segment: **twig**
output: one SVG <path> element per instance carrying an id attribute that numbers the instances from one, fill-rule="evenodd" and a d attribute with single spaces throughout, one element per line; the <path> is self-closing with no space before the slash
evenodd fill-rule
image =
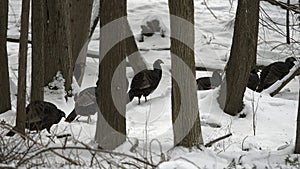
<path id="1" fill-rule="evenodd" d="M 79 149 L 83 149 L 91 151 L 98 152 L 106 153 L 112 155 L 122 156 L 126 157 L 131 158 L 144 164 L 148 165 L 152 167 L 156 167 L 158 165 L 151 164 L 145 157 L 144 160 L 138 158 L 134 156 L 122 153 L 116 152 L 111 151 L 102 149 L 96 149 L 92 148 L 84 143 L 82 142 L 78 142 L 80 143 L 84 146 L 85 146 L 85 148 L 83 147 L 78 147 L 79 148 Z M 72 147 L 76 149 L 77 147 L 74 147 Z M 66 146 L 65 148 L 67 148 Z"/>
<path id="2" fill-rule="evenodd" d="M 180 159 L 183 160 L 195 166 L 196 168 L 201 169 L 198 165 L 197 167 L 197 164 L 196 164 L 192 161 L 183 157 L 180 157 L 176 159 Z"/>
<path id="3" fill-rule="evenodd" d="M 242 151 L 245 151 L 244 146 L 244 144 L 245 140 L 249 137 L 247 136 L 243 139 L 242 144 Z"/>
<path id="4" fill-rule="evenodd" d="M 20 39 L 14 38 L 10 38 L 8 37 L 6 38 L 7 42 L 12 42 L 19 43 L 20 41 Z M 30 40 L 27 41 L 29 42 L 27 43 L 32 44 L 32 41 Z"/>
<path id="5" fill-rule="evenodd" d="M 204 1 L 203 3 L 209 11 L 213 16 L 215 19 L 219 19 L 217 17 L 213 12 L 208 6 L 205 0 Z"/>
<path id="6" fill-rule="evenodd" d="M 53 152 L 55 150 L 68 150 L 66 149 L 75 150 L 83 150 L 96 152 L 100 153 L 104 153 L 113 155 L 122 156 L 130 158 L 147 165 L 155 168 L 157 165 L 152 164 L 147 161 L 145 161 L 134 156 L 123 153 L 110 151 L 108 150 L 99 149 L 95 149 L 90 147 L 85 147 L 71 146 L 67 146 L 65 147 L 50 147 L 42 150 L 33 155 L 29 158 L 28 157 L 27 160 L 28 162 L 28 159 L 31 159 L 41 154 L 49 151 Z"/>
<path id="7" fill-rule="evenodd" d="M 13 129 L 12 129 L 4 124 L 0 124 L 0 126 L 14 132 L 15 133 L 19 135 L 23 138 L 32 142 L 39 146 L 40 146 L 46 149 L 49 149 L 49 151 L 58 156 L 64 159 L 72 164 L 77 165 L 79 164 L 75 161 L 67 157 L 66 157 L 59 153 L 53 150 L 48 148 L 44 145 L 38 142 L 27 136 L 26 135 L 19 132 Z M 19 166 L 23 163 L 31 159 L 32 158 L 28 158 L 26 159 L 18 162 L 18 166 Z M 33 157 L 34 157 L 40 153 L 35 153 L 37 154 L 32 156 Z M 41 151 L 43 151 L 42 149 Z"/>
<path id="8" fill-rule="evenodd" d="M 139 140 L 137 138 L 136 140 L 133 144 L 128 138 L 128 140 L 132 145 L 132 146 L 129 151 L 133 153 L 137 152 L 136 148 L 137 148 L 139 144 Z"/>
<path id="9" fill-rule="evenodd" d="M 205 147 L 211 147 L 212 145 L 213 144 L 227 138 L 233 135 L 231 134 L 233 133 L 230 133 L 226 135 L 218 138 L 214 140 L 209 142 L 210 143 L 205 144 Z"/>
<path id="10" fill-rule="evenodd" d="M 269 2 L 270 4 L 281 7 L 281 8 L 286 10 L 290 10 L 296 13 L 300 13 L 299 7 L 295 5 L 290 5 L 286 3 L 280 1 L 274 0 L 261 0 L 264 1 Z"/>

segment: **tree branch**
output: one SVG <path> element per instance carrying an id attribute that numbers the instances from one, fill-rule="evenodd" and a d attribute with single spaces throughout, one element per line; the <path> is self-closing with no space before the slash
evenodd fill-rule
<path id="1" fill-rule="evenodd" d="M 205 147 L 211 147 L 212 145 L 213 144 L 227 138 L 233 135 L 231 134 L 233 133 L 230 133 L 226 135 L 218 138 L 214 140 L 209 142 L 210 143 L 205 144 Z"/>
<path id="2" fill-rule="evenodd" d="M 297 63 L 283 79 L 279 80 L 272 85 L 268 88 L 265 91 L 264 89 L 264 93 L 267 93 L 271 95 L 272 97 L 279 93 L 280 90 L 287 84 L 296 76 L 300 74 L 300 63 Z"/>
<path id="3" fill-rule="evenodd" d="M 278 6 L 283 9 L 288 10 L 290 10 L 296 13 L 300 13 L 300 10 L 298 6 L 296 5 L 289 5 L 286 3 L 280 1 L 274 0 L 262 0 L 260 1 L 264 1 L 268 2 L 273 5 Z"/>

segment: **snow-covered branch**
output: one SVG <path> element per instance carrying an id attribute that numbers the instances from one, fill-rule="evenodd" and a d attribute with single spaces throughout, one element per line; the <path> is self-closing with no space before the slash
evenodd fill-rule
<path id="1" fill-rule="evenodd" d="M 279 80 L 276 82 L 271 86 L 262 92 L 265 93 L 266 93 L 272 96 L 272 97 L 277 94 L 278 94 L 280 90 L 294 78 L 294 77 L 300 73 L 300 62 L 298 61 L 292 68 L 291 70 L 290 68 L 290 71 L 285 77 L 280 80 Z"/>

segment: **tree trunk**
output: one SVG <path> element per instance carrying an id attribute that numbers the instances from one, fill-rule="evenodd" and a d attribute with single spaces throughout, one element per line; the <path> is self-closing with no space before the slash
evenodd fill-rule
<path id="1" fill-rule="evenodd" d="M 43 0 L 35 0 L 33 1 L 32 2 L 32 59 L 31 90 L 31 94 L 30 101 L 32 102 L 38 100 L 43 101 L 44 99 L 44 65 L 40 63 L 44 63 L 45 51 L 45 43 L 44 45 L 45 37 L 45 27 L 47 19 L 46 6 L 46 2 Z"/>
<path id="2" fill-rule="evenodd" d="M 70 6 L 72 6 L 72 0 L 60 0 L 60 3 L 57 4 L 57 9 L 62 12 L 63 17 L 61 17 L 61 22 L 59 22 L 58 26 L 59 30 L 60 30 L 58 34 L 64 44 L 62 44 L 64 48 L 59 48 L 61 49 L 60 54 L 62 55 L 61 60 L 62 68 L 61 68 L 65 81 L 65 91 L 67 91 L 67 95 L 70 96 L 72 95 L 72 88 L 71 86 L 73 78 L 73 57 L 72 42 L 71 21 L 71 11 Z"/>
<path id="3" fill-rule="evenodd" d="M 290 23 L 289 18 L 290 11 L 288 8 L 286 11 L 286 43 L 289 44 L 290 44 L 290 31 L 289 27 Z M 287 0 L 287 6 L 290 6 L 290 0 Z"/>
<path id="4" fill-rule="evenodd" d="M 82 82 L 85 68 L 87 52 L 88 44 L 90 40 L 89 38 L 90 24 L 91 16 L 93 5 L 93 0 L 72 0 L 71 13 L 71 27 L 72 47 L 73 61 L 72 66 L 74 66 L 74 75 L 76 80 L 80 87 Z"/>
<path id="5" fill-rule="evenodd" d="M 10 89 L 9 76 L 8 64 L 7 47 L 6 36 L 7 38 L 7 33 L 8 13 L 8 0 L 1 0 L 0 3 L 0 64 L 1 62 L 0 71 L 0 82 L 1 80 L 0 87 L 0 114 L 6 112 L 6 111 L 11 109 Z"/>
<path id="6" fill-rule="evenodd" d="M 136 74 L 141 71 L 147 69 L 147 67 L 144 61 L 138 48 L 133 34 L 129 24 L 127 19 L 125 25 L 125 26 L 128 36 L 128 38 L 126 38 L 126 54 L 128 58 L 128 60 L 130 64 L 134 71 L 134 74 Z"/>
<path id="7" fill-rule="evenodd" d="M 298 103 L 298 107 L 297 122 L 296 135 L 295 148 L 294 153 L 296 154 L 300 154 L 300 94 L 299 96 Z M 300 80 L 299 83 L 300 85 Z M 299 91 L 300 93 L 300 88 Z"/>
<path id="8" fill-rule="evenodd" d="M 125 47 L 125 40 L 123 40 L 124 34 L 124 27 L 126 16 L 126 1 L 112 0 L 111 1 L 101 0 L 100 3 L 100 43 L 99 76 L 99 81 L 97 85 L 97 100 L 100 110 L 98 117 L 96 133 L 95 139 L 99 146 L 100 147 L 106 149 L 114 149 L 126 140 L 126 121 L 125 117 L 126 107 L 126 77 L 125 62 L 124 62 L 126 54 Z"/>
<path id="9" fill-rule="evenodd" d="M 181 146 L 188 147 L 203 145 L 203 140 L 201 131 L 200 118 L 198 106 L 198 101 L 196 92 L 195 71 L 194 48 L 194 7 L 193 0 L 169 0 L 169 5 L 171 17 L 170 19 L 171 23 L 171 45 L 172 77 L 172 118 L 174 137 L 174 142 L 175 146 Z"/>
<path id="10" fill-rule="evenodd" d="M 45 29 L 46 33 L 45 40 L 45 52 L 44 67 L 47 72 L 45 75 L 45 85 L 52 81 L 57 72 L 61 71 L 65 80 L 65 89 L 68 93 L 70 91 L 71 87 L 73 73 L 73 69 L 72 63 L 73 63 L 71 31 L 70 28 L 71 25 L 70 7 L 73 4 L 68 0 L 52 0 L 50 1 L 46 1 L 47 11 L 47 24 Z"/>
<path id="11" fill-rule="evenodd" d="M 26 81 L 27 55 L 28 43 L 27 45 L 28 38 L 28 34 L 29 16 L 30 0 L 22 0 L 21 24 L 20 38 L 19 53 L 19 57 L 18 78 L 18 90 L 17 105 L 16 126 L 16 130 L 17 130 L 21 133 L 25 133 L 25 127 L 26 111 L 25 106 L 26 108 Z"/>
<path id="12" fill-rule="evenodd" d="M 218 100 L 221 107 L 225 112 L 231 115 L 235 115 L 239 113 L 243 108 L 243 99 L 246 88 L 249 75 L 251 69 L 255 66 L 256 60 L 257 45 L 259 10 L 259 0 L 239 0 L 237 10 L 234 31 L 233 40 L 231 49 L 230 58 L 227 64 L 225 79 L 221 85 L 221 91 Z"/>

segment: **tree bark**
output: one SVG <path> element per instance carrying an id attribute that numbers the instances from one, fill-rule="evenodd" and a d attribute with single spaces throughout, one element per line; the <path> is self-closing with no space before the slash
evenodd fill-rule
<path id="1" fill-rule="evenodd" d="M 126 48 L 125 40 L 123 40 L 124 32 L 124 27 L 126 16 L 126 0 L 121 1 L 117 0 L 105 1 L 107 0 L 100 0 L 100 43 L 99 76 L 99 80 L 97 86 L 97 100 L 100 110 L 98 117 L 96 133 L 95 138 L 100 148 L 109 149 L 114 149 L 126 140 L 126 121 L 125 117 L 126 107 L 126 73 L 125 64 Z"/>
<path id="2" fill-rule="evenodd" d="M 297 122 L 296 135 L 295 148 L 294 153 L 296 154 L 300 154 L 300 94 L 299 96 L 298 103 L 298 107 Z M 300 80 L 299 83 L 300 85 Z M 300 88 L 299 91 L 300 93 Z"/>
<path id="3" fill-rule="evenodd" d="M 65 90 L 70 94 L 72 80 L 73 74 L 73 67 L 72 65 L 73 61 L 72 46 L 71 31 L 70 8 L 72 4 L 71 0 L 50 0 L 46 1 L 47 15 L 47 23 L 45 29 L 46 33 L 45 40 L 45 52 L 44 67 L 47 72 L 44 77 L 45 86 L 52 81 L 57 72 L 61 71 L 63 76 L 65 80 Z"/>
<path id="4" fill-rule="evenodd" d="M 73 61 L 72 66 L 74 70 L 74 75 L 77 82 L 80 87 L 81 85 L 85 69 L 87 50 L 90 39 L 89 40 L 90 23 L 93 5 L 93 0 L 72 0 L 71 13 L 71 29 L 72 45 Z"/>
<path id="5" fill-rule="evenodd" d="M 16 130 L 17 130 L 21 133 L 25 133 L 25 127 L 26 111 L 25 106 L 26 108 L 26 81 L 27 55 L 28 43 L 27 45 L 28 38 L 28 34 L 29 16 L 30 0 L 22 0 L 21 24 L 20 38 L 19 53 L 19 57 L 18 78 L 18 90 L 17 105 L 16 126 Z"/>
<path id="6" fill-rule="evenodd" d="M 8 62 L 7 49 L 7 44 L 6 40 L 7 34 L 8 14 L 8 0 L 1 0 L 0 3 L 0 61 L 1 65 L 0 70 L 0 82 L 1 80 L 0 87 L 0 114 L 6 112 L 6 111 L 11 109 L 10 89 L 9 76 Z"/>
<path id="7" fill-rule="evenodd" d="M 61 60 L 62 68 L 62 73 L 65 79 L 65 92 L 66 90 L 68 96 L 72 96 L 72 88 L 71 86 L 73 78 L 73 61 L 75 56 L 73 54 L 72 46 L 72 42 L 71 21 L 71 11 L 70 7 L 72 6 L 72 0 L 60 0 L 60 1 L 57 5 L 57 9 L 62 12 L 63 17 L 61 17 L 61 22 L 59 22 L 58 26 L 59 30 L 60 30 L 58 34 L 61 39 L 62 42 L 64 42 L 63 47 L 61 50 L 60 54 L 62 54 Z"/>
<path id="8" fill-rule="evenodd" d="M 289 26 L 290 24 L 289 19 L 289 15 L 290 11 L 288 8 L 286 11 L 286 43 L 289 44 L 290 44 L 290 31 Z M 290 6 L 290 0 L 287 0 L 287 5 Z"/>
<path id="9" fill-rule="evenodd" d="M 227 64 L 225 79 L 221 85 L 220 95 L 218 99 L 221 108 L 227 113 L 231 115 L 235 115 L 239 113 L 243 108 L 243 99 L 246 88 L 249 75 L 251 69 L 254 68 L 256 61 L 257 46 L 259 10 L 259 0 L 239 0 L 237 10 L 234 31 L 233 40 L 231 49 L 230 58 Z"/>
<path id="10" fill-rule="evenodd" d="M 194 44 L 195 43 L 194 36 L 194 5 L 193 0 L 169 0 L 169 6 L 171 17 L 170 19 L 171 23 L 171 44 L 172 78 L 172 118 L 174 137 L 174 145 L 188 147 L 203 145 L 203 141 L 200 122 L 200 118 L 198 106 L 198 101 L 196 91 L 195 73 Z"/>
<path id="11" fill-rule="evenodd" d="M 138 48 L 133 34 L 129 24 L 128 21 L 129 20 L 126 20 L 125 27 L 128 32 L 129 37 L 127 38 L 126 39 L 126 54 L 128 58 L 128 60 L 132 68 L 133 68 L 134 74 L 136 74 L 141 71 L 147 69 L 147 67 L 144 61 Z"/>
<path id="12" fill-rule="evenodd" d="M 40 63 L 44 63 L 45 53 L 45 43 L 44 45 L 45 37 L 45 28 L 47 20 L 46 6 L 46 2 L 43 0 L 36 0 L 32 1 L 32 64 L 31 85 L 31 92 L 30 101 L 32 102 L 38 100 L 44 100 L 44 72 L 45 74 L 44 65 Z"/>

